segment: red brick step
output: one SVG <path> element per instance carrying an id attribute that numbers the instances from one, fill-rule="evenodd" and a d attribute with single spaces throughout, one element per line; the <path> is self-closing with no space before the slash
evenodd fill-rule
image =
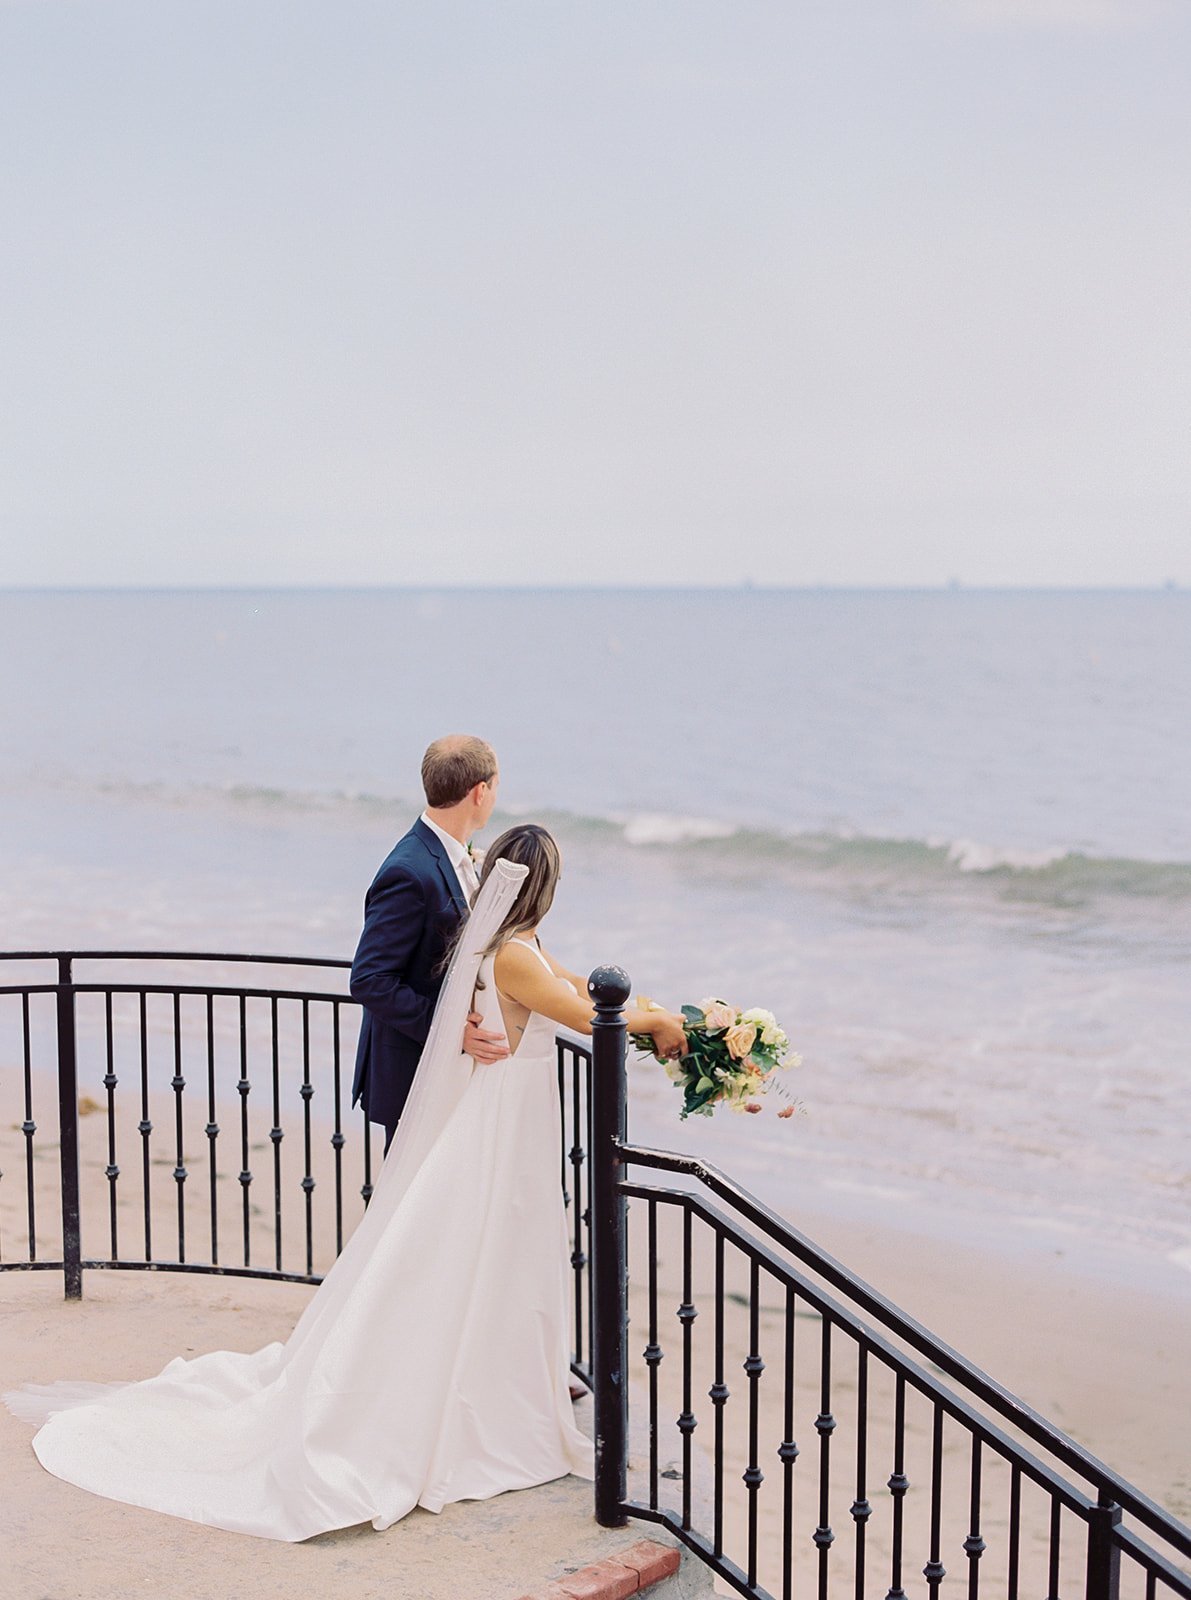
<path id="1" fill-rule="evenodd" d="M 680 1564 L 679 1549 L 645 1539 L 611 1557 L 596 1562 L 520 1596 L 517 1600 L 622 1600 L 638 1594 L 676 1572 Z"/>

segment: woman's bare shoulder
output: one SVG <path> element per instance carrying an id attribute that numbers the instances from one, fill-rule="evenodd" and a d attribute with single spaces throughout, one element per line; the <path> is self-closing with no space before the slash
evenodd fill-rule
<path id="1" fill-rule="evenodd" d="M 493 967 L 499 983 L 502 974 L 542 974 L 543 968 L 532 950 L 525 945 L 515 940 L 509 940 L 495 953 Z"/>
<path id="2" fill-rule="evenodd" d="M 531 1009 L 536 1008 L 553 989 L 557 981 L 552 971 L 546 968 L 533 949 L 509 940 L 496 955 L 492 966 L 498 991 Z"/>

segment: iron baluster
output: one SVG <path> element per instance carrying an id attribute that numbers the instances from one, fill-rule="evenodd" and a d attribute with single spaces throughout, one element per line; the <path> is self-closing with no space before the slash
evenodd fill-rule
<path id="1" fill-rule="evenodd" d="M 849 1511 L 854 1521 L 855 1543 L 855 1600 L 865 1600 L 865 1580 L 866 1526 L 871 1513 L 866 1484 L 867 1462 L 868 1382 L 868 1347 L 861 1341 L 857 1349 L 857 1412 L 855 1497 Z"/>
<path id="2" fill-rule="evenodd" d="M 662 1352 L 658 1342 L 657 1245 L 657 1202 L 650 1199 L 647 1204 L 648 1278 L 648 1341 L 643 1354 L 648 1375 L 649 1479 L 649 1502 L 651 1509 L 657 1509 L 659 1493 L 658 1386 L 658 1368 L 662 1359 Z"/>
<path id="3" fill-rule="evenodd" d="M 208 1141 L 210 1223 L 212 1265 L 218 1265 L 218 1211 L 216 1142 L 220 1131 L 216 1118 L 215 1053 L 214 1038 L 214 995 L 207 995 L 206 1011 L 208 1118 L 204 1131 Z"/>
<path id="4" fill-rule="evenodd" d="M 108 1146 L 108 1161 L 105 1171 L 109 1189 L 110 1258 L 113 1262 L 118 1259 L 118 1237 L 116 1185 L 120 1170 L 116 1160 L 115 1108 L 114 1093 L 118 1081 L 114 1069 L 114 1039 L 112 1005 L 112 996 L 109 992 L 105 997 L 105 1048 L 106 1070 L 102 1081 L 106 1096 L 106 1111 Z"/>
<path id="5" fill-rule="evenodd" d="M 941 1405 L 936 1401 L 933 1412 L 932 1456 L 930 1531 L 930 1553 L 924 1572 L 931 1597 L 937 1596 L 945 1571 L 940 1558 L 941 1550 L 942 1460 L 943 1432 L 943 1413 Z"/>
<path id="6" fill-rule="evenodd" d="M 818 1564 L 818 1586 L 819 1600 L 828 1600 L 829 1588 L 829 1558 L 834 1536 L 829 1519 L 830 1475 L 830 1452 L 831 1436 L 836 1425 L 831 1410 L 831 1320 L 824 1315 L 822 1322 L 820 1410 L 815 1422 L 820 1441 L 819 1474 L 819 1521 L 812 1537 L 819 1553 Z"/>
<path id="7" fill-rule="evenodd" d="M 1061 1503 L 1052 1495 L 1048 1547 L 1048 1583 L 1047 1600 L 1060 1600 L 1060 1558 L 1061 1536 Z"/>
<path id="8" fill-rule="evenodd" d="M 1019 1465 L 1014 1462 L 1011 1471 L 1008 1541 L 1007 1591 L 1007 1600 L 1018 1600 L 1020 1571 L 1021 1497 L 1021 1473 Z"/>
<path id="9" fill-rule="evenodd" d="M 986 1547 L 980 1531 L 981 1510 L 982 1442 L 978 1436 L 973 1436 L 971 1451 L 969 1516 L 969 1532 L 963 1546 L 969 1562 L 968 1587 L 969 1600 L 978 1600 L 979 1588 L 979 1561 Z"/>
<path id="10" fill-rule="evenodd" d="M 250 1168 L 250 1145 L 248 1099 L 252 1087 L 248 1074 L 247 1017 L 247 999 L 241 995 L 239 1004 L 240 1076 L 236 1086 L 240 1099 L 241 1153 L 241 1169 L 238 1176 L 242 1196 L 243 1264 L 246 1269 L 250 1267 L 251 1247 L 251 1209 L 249 1191 L 254 1176 Z"/>
<path id="11" fill-rule="evenodd" d="M 32 1100 L 30 1017 L 29 995 L 25 992 L 22 997 L 23 1055 L 24 1118 L 21 1127 L 25 1142 L 26 1174 L 26 1191 L 30 1262 L 37 1261 L 33 1141 L 37 1126 L 33 1117 Z"/>
<path id="12" fill-rule="evenodd" d="M 677 1310 L 677 1316 L 682 1328 L 682 1411 L 676 1422 L 682 1438 L 682 1527 L 688 1530 L 691 1525 L 692 1491 L 692 1437 L 697 1424 L 692 1408 L 692 1346 L 693 1324 L 698 1312 L 693 1302 L 692 1277 L 692 1219 L 689 1207 L 683 1207 L 683 1274 L 682 1301 Z"/>
<path id="13" fill-rule="evenodd" d="M 759 1324 L 760 1308 L 759 1263 L 753 1257 L 750 1272 L 749 1317 L 749 1352 L 742 1366 L 748 1380 L 749 1406 L 748 1429 L 749 1436 L 748 1463 L 742 1479 L 748 1492 L 747 1533 L 748 1549 L 748 1583 L 754 1587 L 757 1580 L 758 1541 L 758 1494 L 764 1477 L 759 1464 L 759 1401 L 760 1379 L 765 1367 L 759 1348 L 760 1340 Z"/>
<path id="14" fill-rule="evenodd" d="M 301 1184 L 305 1202 L 305 1214 L 306 1274 L 313 1275 L 313 1195 L 315 1180 L 312 1174 L 312 1151 L 311 1100 L 315 1091 L 310 1076 L 310 1047 L 309 1000 L 303 999 L 302 1004 L 303 1067 L 303 1079 L 299 1091 L 303 1104 L 304 1160 L 304 1173 Z"/>
<path id="15" fill-rule="evenodd" d="M 583 1071 L 586 1119 L 585 1125 L 587 1149 L 591 1150 L 593 1146 L 593 1130 L 592 1076 L 593 1062 L 590 1052 L 584 1052 L 582 1060 L 572 1051 L 576 1072 Z M 594 1303 L 592 1277 L 589 1260 L 586 1279 L 586 1307 L 587 1347 L 589 1355 L 589 1375 L 591 1354 L 594 1347 Z M 593 1204 L 591 1166 L 589 1161 L 587 1172 L 587 1203 L 582 1212 L 584 1223 L 587 1231 L 588 1257 L 592 1255 L 592 1212 Z"/>
<path id="16" fill-rule="evenodd" d="M 724 1380 L 724 1258 L 725 1242 L 722 1230 L 716 1228 L 714 1267 L 714 1379 L 708 1394 L 713 1406 L 714 1426 L 714 1483 L 713 1548 L 716 1556 L 722 1556 L 724 1545 L 724 1410 L 730 1392 Z"/>
<path id="17" fill-rule="evenodd" d="M 331 1139 L 334 1164 L 335 1221 L 336 1257 L 343 1250 L 343 1213 L 342 1152 L 345 1140 L 341 1124 L 341 1057 L 340 1002 L 335 1001 L 332 1006 L 332 1057 L 334 1129 Z"/>
<path id="18" fill-rule="evenodd" d="M 364 1130 L 363 1134 L 364 1154 L 364 1179 L 361 1189 L 361 1193 L 366 1210 L 370 1202 L 374 1187 L 372 1181 L 372 1125 L 364 1113 L 363 1120 Z"/>
<path id="19" fill-rule="evenodd" d="M 580 1077 L 577 1069 L 572 1072 L 572 1143 L 569 1154 L 573 1175 L 574 1194 L 573 1219 L 573 1244 L 570 1260 L 573 1275 L 575 1350 L 576 1362 L 581 1363 L 583 1359 L 583 1272 L 587 1259 L 583 1246 L 582 1166 L 585 1154 L 580 1137 L 581 1118 Z"/>
<path id="20" fill-rule="evenodd" d="M 568 1154 L 566 1123 L 566 1084 L 565 1073 L 566 1047 L 560 1039 L 556 1042 L 557 1054 L 557 1076 L 559 1107 L 560 1137 L 559 1155 L 560 1159 L 560 1182 L 564 1197 L 564 1206 L 569 1209 L 571 1199 L 568 1186 L 568 1175 L 567 1170 Z"/>
<path id="21" fill-rule="evenodd" d="M 792 1600 L 793 1572 L 793 1516 L 794 1466 L 800 1452 L 794 1438 L 796 1294 L 792 1286 L 787 1285 L 785 1307 L 784 1340 L 784 1399 L 783 1438 L 778 1450 L 778 1456 L 783 1468 L 783 1572 L 782 1600 Z"/>
<path id="22" fill-rule="evenodd" d="M 178 1243 L 178 1261 L 184 1263 L 186 1259 L 185 1247 L 184 1187 L 188 1173 L 184 1161 L 184 1141 L 182 1096 L 185 1088 L 185 1079 L 182 1072 L 182 1040 L 180 1016 L 180 994 L 176 991 L 173 996 L 174 1045 L 175 1070 L 171 1085 L 175 1095 L 176 1147 L 176 1162 L 173 1174 L 177 1189 Z"/>
<path id="23" fill-rule="evenodd" d="M 142 1178 L 144 1209 L 144 1250 L 146 1263 L 152 1261 L 150 1138 L 153 1130 L 153 1124 L 149 1114 L 147 1000 L 147 994 L 143 989 L 139 995 L 140 1088 L 141 1092 L 141 1117 L 137 1127 L 142 1140 Z"/>
<path id="24" fill-rule="evenodd" d="M 892 1504 L 891 1579 L 886 1600 L 905 1600 L 905 1592 L 902 1586 L 902 1572 L 904 1525 L 904 1500 L 909 1487 L 909 1481 L 905 1474 L 905 1377 L 898 1371 L 895 1384 L 894 1449 L 893 1471 L 888 1481 Z"/>
<path id="25" fill-rule="evenodd" d="M 65 1298 L 81 1299 L 82 1289 L 79 1183 L 77 1056 L 75 994 L 72 982 L 72 958 L 61 955 L 58 959 L 57 1022 L 61 1201 Z"/>
<path id="26" fill-rule="evenodd" d="M 282 1211 L 281 1144 L 284 1134 L 280 1124 L 280 1088 L 278 1006 L 278 997 L 272 996 L 270 1005 L 271 1027 L 271 1067 L 273 1124 L 268 1133 L 273 1149 L 274 1250 L 276 1271 L 282 1271 Z"/>

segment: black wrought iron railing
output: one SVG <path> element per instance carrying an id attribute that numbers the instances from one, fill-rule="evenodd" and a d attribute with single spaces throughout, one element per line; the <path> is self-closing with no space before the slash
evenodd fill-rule
<path id="1" fill-rule="evenodd" d="M 243 954 L 85 950 L 0 952 L 0 1037 L 0 1270 L 61 1270 L 68 1298 L 81 1296 L 84 1272 L 105 1269 L 212 1273 L 318 1284 L 370 1199 L 379 1152 L 379 1130 L 349 1105 L 360 1009 L 345 988 L 349 961 Z M 590 1380 L 590 1215 L 587 1201 L 591 1056 L 584 1042 L 570 1035 L 558 1038 L 561 1175 L 572 1245 L 574 1370 Z"/>
<path id="2" fill-rule="evenodd" d="M 1191 1599 L 1191 1531 L 864 1283 L 729 1178 L 698 1160 L 627 1143 L 623 972 L 610 968 L 593 973 L 594 1040 L 559 1036 L 560 1166 L 571 1250 L 573 1370 L 592 1383 L 596 1416 L 596 1516 L 610 1526 L 635 1518 L 664 1525 L 735 1591 L 754 1600 L 792 1600 L 795 1594 L 900 1600 L 912 1589 L 1059 1600 Z M 356 1036 L 355 1004 L 345 990 L 346 962 L 238 955 L 84 951 L 0 953 L 0 1062 L 0 1270 L 61 1270 L 67 1297 L 78 1297 L 89 1269 L 210 1272 L 318 1283 L 371 1196 L 377 1133 L 347 1105 Z"/>
<path id="3" fill-rule="evenodd" d="M 0 984 L 0 1062 L 19 1065 L 25 1225 L 0 1238 L 0 1268 L 62 1269 L 68 1297 L 78 1296 L 86 1269 L 169 1269 L 317 1282 L 343 1241 L 349 1190 L 357 1187 L 365 1205 L 371 1193 L 375 1133 L 347 1110 L 356 1027 L 345 1027 L 344 1008 L 356 1009 L 346 990 L 331 987 L 351 963 L 217 953 L 76 951 L 4 953 L 4 976 L 29 966 L 23 981 Z M 320 986 L 277 984 L 262 976 L 279 968 L 317 974 Z M 293 1159 L 282 1143 L 296 1135 L 299 1150 Z M 330 1198 L 315 1209 L 316 1187 Z M 14 1072 L 0 1086 L 11 1094 Z"/>
<path id="4" fill-rule="evenodd" d="M 624 1016 L 630 982 L 617 968 L 593 973 L 595 1102 L 592 1152 L 597 1514 L 606 1525 L 637 1518 L 664 1525 L 740 1594 L 760 1600 L 806 1594 L 903 1599 L 908 1590 L 996 1595 L 1105 1600 L 1191 1594 L 1191 1530 L 871 1288 L 731 1179 L 700 1160 L 632 1145 L 627 1141 Z M 628 1342 L 629 1314 L 645 1334 Z M 640 1167 L 672 1181 L 633 1176 Z M 1026 1304 L 1003 1311 L 1028 1320 Z"/>

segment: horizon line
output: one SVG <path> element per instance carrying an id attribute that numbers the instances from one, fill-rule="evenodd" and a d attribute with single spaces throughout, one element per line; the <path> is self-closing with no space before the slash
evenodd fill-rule
<path id="1" fill-rule="evenodd" d="M 364 594 L 387 593 L 519 593 L 566 594 L 605 593 L 771 593 L 1017 593 L 1116 594 L 1191 593 L 1191 583 L 1171 577 L 1147 583 L 980 583 L 954 579 L 931 583 L 760 583 L 749 579 L 731 583 L 526 583 L 522 584 L 430 582 L 404 583 L 204 583 L 0 584 L 0 594 L 158 594 L 315 593 Z"/>

